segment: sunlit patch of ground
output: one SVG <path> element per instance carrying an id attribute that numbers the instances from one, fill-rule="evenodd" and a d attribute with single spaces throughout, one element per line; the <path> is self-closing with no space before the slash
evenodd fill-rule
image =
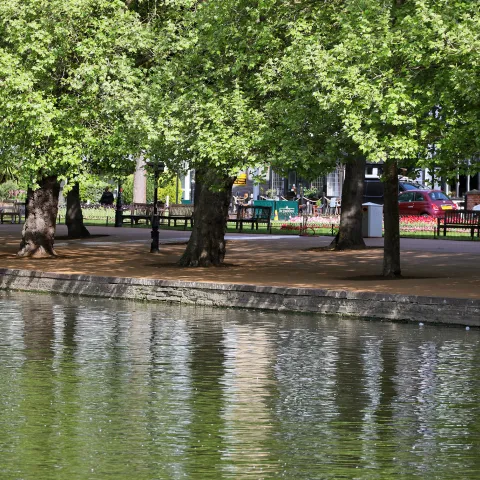
<path id="1" fill-rule="evenodd" d="M 332 252 L 328 247 L 329 237 L 315 247 L 312 238 L 305 242 L 301 239 L 278 239 L 273 242 L 248 240 L 228 240 L 224 268 L 181 268 L 176 265 L 185 248 L 184 240 L 160 245 L 160 254 L 150 255 L 147 237 L 135 244 L 133 240 L 119 241 L 113 236 L 103 242 L 97 237 L 94 242 L 61 240 L 56 248 L 58 258 L 43 259 L 19 258 L 15 256 L 19 243 L 19 238 L 4 238 L 0 246 L 0 268 L 36 270 L 70 274 L 74 273 L 104 276 L 135 277 L 189 281 L 316 288 L 320 289 L 366 291 L 447 297 L 480 298 L 480 254 L 463 253 L 408 251 L 402 253 L 402 270 L 404 277 L 398 281 L 386 280 L 381 275 L 384 249 L 376 247 L 363 250 Z"/>

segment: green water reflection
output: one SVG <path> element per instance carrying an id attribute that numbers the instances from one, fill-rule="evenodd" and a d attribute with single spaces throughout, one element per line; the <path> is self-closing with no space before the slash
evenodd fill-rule
<path id="1" fill-rule="evenodd" d="M 20 294 L 0 294 L 0 479 L 241 479 L 245 478 L 330 479 L 386 479 L 390 478 L 473 479 L 480 478 L 480 372 L 480 331 L 384 323 L 285 314 L 141 304 Z"/>

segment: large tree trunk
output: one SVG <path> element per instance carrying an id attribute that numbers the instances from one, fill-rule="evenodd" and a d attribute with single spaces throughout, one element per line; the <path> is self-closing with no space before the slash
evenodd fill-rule
<path id="1" fill-rule="evenodd" d="M 331 245 L 335 250 L 362 249 L 366 248 L 362 233 L 362 206 L 364 186 L 366 158 L 362 156 L 346 163 L 345 170 L 345 177 L 342 190 L 341 209 L 341 216 L 339 230 Z"/>
<path id="2" fill-rule="evenodd" d="M 384 177 L 384 225 L 385 229 L 384 240 L 384 251 L 383 276 L 394 278 L 401 276 L 400 259 L 400 238 L 399 219 L 398 196 L 398 175 L 397 164 L 395 160 L 390 159 L 385 162 L 383 175 Z"/>
<path id="3" fill-rule="evenodd" d="M 17 255 L 21 257 L 36 257 L 36 258 L 57 256 L 53 247 L 58 206 L 58 201 L 60 186 L 56 176 L 51 176 L 41 179 L 39 182 L 40 187 L 35 191 L 29 190 L 27 198 L 26 218 L 22 233 L 22 240 L 20 245 L 20 249 Z"/>
<path id="4" fill-rule="evenodd" d="M 134 174 L 133 191 L 133 203 L 147 203 L 147 178 L 145 168 L 145 162 L 144 155 L 140 154 L 136 160 L 136 169 Z"/>
<path id="5" fill-rule="evenodd" d="M 214 169 L 200 168 L 196 170 L 196 179 L 194 199 L 194 226 L 186 249 L 179 262 L 180 266 L 200 267 L 217 266 L 223 264 L 225 253 L 225 234 L 227 223 L 228 211 L 234 178 L 219 175 Z"/>
<path id="6" fill-rule="evenodd" d="M 69 238 L 82 238 L 89 237 L 90 233 L 84 225 L 83 220 L 83 215 L 80 202 L 79 184 L 75 183 L 72 188 L 67 194 L 66 201 L 66 216 L 65 221 L 67 226 Z"/>

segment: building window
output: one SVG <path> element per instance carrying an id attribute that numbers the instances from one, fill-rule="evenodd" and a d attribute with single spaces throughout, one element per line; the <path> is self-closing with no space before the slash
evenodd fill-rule
<path id="1" fill-rule="evenodd" d="M 324 181 L 325 177 L 324 176 L 320 176 L 313 180 L 310 184 L 310 188 L 312 189 L 316 189 L 318 194 L 321 195 L 323 191 L 324 187 Z"/>
<path id="2" fill-rule="evenodd" d="M 274 171 L 271 172 L 272 177 L 271 184 L 271 188 L 275 190 L 279 196 L 284 194 L 284 181 L 283 177 Z"/>
<path id="3" fill-rule="evenodd" d="M 327 194 L 326 192 L 327 197 L 341 197 L 343 180 L 344 170 L 343 166 L 339 165 L 335 170 L 327 175 Z"/>

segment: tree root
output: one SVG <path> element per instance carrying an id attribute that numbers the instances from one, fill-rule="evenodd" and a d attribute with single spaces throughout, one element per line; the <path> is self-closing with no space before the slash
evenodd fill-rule
<path id="1" fill-rule="evenodd" d="M 27 245 L 19 250 L 17 253 L 17 257 L 24 258 L 53 258 L 58 256 L 54 249 L 48 250 L 41 246 L 34 247 Z"/>

